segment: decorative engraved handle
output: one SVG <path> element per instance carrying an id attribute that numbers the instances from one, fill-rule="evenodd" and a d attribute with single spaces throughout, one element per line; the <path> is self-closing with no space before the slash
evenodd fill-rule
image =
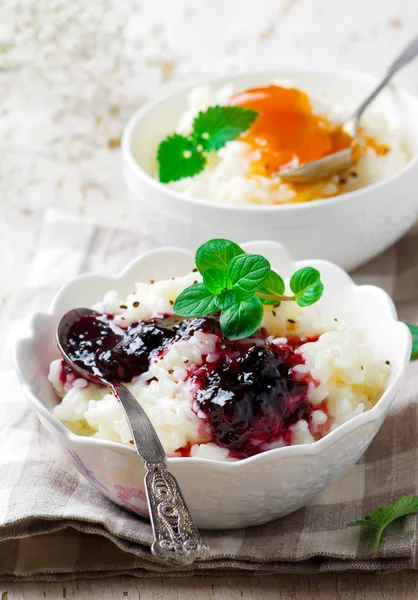
<path id="1" fill-rule="evenodd" d="M 132 432 L 132 436 L 137 453 L 144 461 L 146 470 L 145 483 L 151 522 L 154 533 L 154 541 L 151 548 L 153 554 L 167 561 L 184 565 L 192 564 L 194 560 L 204 558 L 208 551 L 207 547 L 202 541 L 184 500 L 176 479 L 168 472 L 166 463 L 164 450 L 152 424 L 144 410 L 129 390 L 123 384 L 113 384 L 112 388 L 116 396 L 120 401 L 124 410 Z"/>
<path id="2" fill-rule="evenodd" d="M 176 479 L 168 470 L 165 463 L 145 463 L 146 470 L 145 485 L 150 511 L 150 518 L 154 533 L 154 541 L 151 547 L 152 553 L 159 558 L 184 565 L 190 565 L 197 559 L 204 559 L 209 549 L 202 540 L 189 512 Z"/>

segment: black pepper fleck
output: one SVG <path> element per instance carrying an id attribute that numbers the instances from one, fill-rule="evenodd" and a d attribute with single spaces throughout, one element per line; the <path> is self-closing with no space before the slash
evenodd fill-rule
<path id="1" fill-rule="evenodd" d="M 292 324 L 294 324 L 297 322 L 295 320 L 291 319 L 287 319 L 288 322 Z"/>
<path id="2" fill-rule="evenodd" d="M 174 304 L 174 303 L 171 299 L 169 302 L 172 307 Z"/>
<path id="3" fill-rule="evenodd" d="M 390 365 L 391 364 L 389 360 L 387 360 L 386 359 L 385 364 Z"/>
<path id="4" fill-rule="evenodd" d="M 194 272 L 198 272 L 198 270 L 199 269 L 195 268 L 191 271 Z"/>
<path id="5" fill-rule="evenodd" d="M 272 311 L 273 316 L 277 316 L 275 315 L 277 314 L 275 310 L 272 310 Z"/>
<path id="6" fill-rule="evenodd" d="M 134 301 L 136 302 L 133 302 L 132 306 L 136 308 L 137 307 L 141 304 L 140 303 L 139 301 Z"/>
<path id="7" fill-rule="evenodd" d="M 358 176 L 357 172 L 355 171 L 350 171 L 350 175 L 354 178 L 357 178 Z"/>
<path id="8" fill-rule="evenodd" d="M 120 308 L 123 309 L 127 309 L 127 306 L 125 305 L 120 305 Z"/>

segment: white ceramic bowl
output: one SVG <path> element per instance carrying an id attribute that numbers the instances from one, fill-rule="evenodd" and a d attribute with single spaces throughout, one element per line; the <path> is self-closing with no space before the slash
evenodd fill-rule
<path id="1" fill-rule="evenodd" d="M 284 277 L 289 277 L 294 270 L 308 264 L 320 269 L 326 292 L 318 304 L 324 312 L 356 324 L 366 332 L 369 343 L 380 355 L 391 361 L 392 371 L 387 390 L 373 408 L 345 423 L 316 443 L 278 448 L 238 462 L 224 462 L 198 458 L 168 458 L 170 468 L 178 479 L 192 513 L 199 527 L 216 529 L 233 528 L 259 524 L 284 516 L 304 505 L 315 495 L 353 466 L 368 446 L 381 425 L 394 398 L 410 354 L 410 335 L 406 325 L 397 321 L 394 306 L 385 292 L 374 286 L 356 286 L 345 272 L 331 263 L 319 260 L 293 262 L 282 246 L 273 242 L 254 242 L 242 245 L 246 250 L 263 254 Z M 143 482 L 144 472 L 142 463 L 132 448 L 116 443 L 75 435 L 56 419 L 51 410 L 58 400 L 47 378 L 50 361 L 59 356 L 55 342 L 55 331 L 60 318 L 66 311 L 77 306 L 90 306 L 103 297 L 105 291 L 118 289 L 121 297 L 131 292 L 133 283 L 142 280 L 163 279 L 188 273 L 194 266 L 192 254 L 187 251 L 173 248 L 165 248 L 147 253 L 136 260 L 117 277 L 85 275 L 71 281 L 58 293 L 48 313 L 34 315 L 28 336 L 18 342 L 16 352 L 17 371 L 29 402 L 54 439 L 73 459 L 76 466 L 92 483 L 113 501 L 146 516 L 146 505 Z"/>
<path id="2" fill-rule="evenodd" d="M 186 96 L 190 86 L 142 108 L 132 118 L 125 131 L 122 144 L 125 180 L 145 225 L 160 244 L 176 245 L 193 249 L 208 239 L 216 237 L 224 237 L 234 240 L 271 239 L 284 244 L 296 259 L 312 256 L 332 261 L 348 270 L 366 261 L 399 239 L 413 223 L 418 213 L 418 202 L 415 190 L 418 184 L 418 100 L 410 94 L 393 88 L 386 89 L 369 110 L 378 114 L 383 113 L 398 120 L 412 158 L 395 176 L 350 193 L 330 199 L 281 206 L 229 205 L 197 199 L 174 191 L 154 179 L 151 175 L 156 169 L 155 153 L 160 141 L 175 130 L 179 117 L 186 107 Z M 373 76 L 336 70 L 288 69 L 229 76 L 209 82 L 217 87 L 231 80 L 237 90 L 267 84 L 279 78 L 293 81 L 297 87 L 322 98 L 332 106 L 355 108 L 369 92 L 377 81 Z"/>

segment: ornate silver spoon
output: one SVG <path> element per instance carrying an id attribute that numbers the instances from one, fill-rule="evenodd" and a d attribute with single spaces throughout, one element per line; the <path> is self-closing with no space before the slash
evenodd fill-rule
<path id="1" fill-rule="evenodd" d="M 364 112 L 370 104 L 396 73 L 404 66 L 417 56 L 418 52 L 418 37 L 415 37 L 408 45 L 387 70 L 384 77 L 357 109 L 340 127 L 342 131 L 348 134 L 353 140 L 352 144 L 347 148 L 331 154 L 320 159 L 312 161 L 294 169 L 287 170 L 279 173 L 281 180 L 297 183 L 308 183 L 317 181 L 324 179 L 349 168 L 355 163 L 357 154 L 356 150 L 361 144 L 361 140 L 357 139 L 358 130 L 361 118 Z"/>
<path id="2" fill-rule="evenodd" d="M 66 363 L 84 379 L 109 387 L 121 403 L 131 430 L 134 443 L 138 456 L 144 461 L 146 470 L 145 486 L 154 538 L 151 550 L 154 555 L 165 560 L 185 565 L 192 564 L 195 560 L 204 558 L 208 551 L 207 545 L 203 542 L 190 514 L 176 479 L 168 470 L 164 450 L 154 428 L 145 412 L 136 399 L 123 384 L 110 382 L 105 379 L 93 364 L 90 371 L 75 363 L 71 356 L 71 350 L 69 344 L 69 333 L 73 325 L 83 317 L 95 314 L 91 309 L 79 308 L 70 311 L 63 316 L 57 328 L 57 341 L 58 347 Z"/>

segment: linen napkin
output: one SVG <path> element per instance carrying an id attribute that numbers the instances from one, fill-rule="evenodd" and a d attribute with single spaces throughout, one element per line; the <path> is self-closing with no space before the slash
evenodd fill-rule
<path id="1" fill-rule="evenodd" d="M 417 567 L 417 517 L 411 516 L 392 527 L 382 544 L 377 558 L 370 558 L 371 532 L 360 528 L 346 528 L 348 522 L 362 517 L 378 506 L 390 504 L 406 493 L 417 493 L 418 449 L 417 411 L 418 363 L 410 363 L 407 380 L 389 416 L 361 461 L 342 479 L 332 485 L 308 506 L 283 519 L 259 527 L 219 532 L 203 531 L 203 537 L 210 547 L 210 558 L 189 568 L 165 566 L 151 555 L 152 531 L 147 521 L 115 505 L 90 486 L 72 465 L 62 450 L 51 439 L 25 401 L 10 362 L 10 346 L 17 334 L 22 316 L 46 309 L 55 291 L 70 278 L 84 271 L 115 273 L 142 251 L 154 245 L 153 240 L 137 232 L 96 225 L 51 211 L 46 216 L 39 244 L 28 279 L 15 300 L 15 318 L 9 343 L 4 349 L 0 375 L 0 580 L 58 580 L 128 574 L 138 577 L 200 574 L 209 575 L 230 574 L 306 573 L 349 570 L 386 571 Z M 402 320 L 417 323 L 418 289 L 418 231 L 413 231 L 395 246 L 354 273 L 355 279 L 361 283 L 375 283 L 385 288 L 395 300 Z"/>

